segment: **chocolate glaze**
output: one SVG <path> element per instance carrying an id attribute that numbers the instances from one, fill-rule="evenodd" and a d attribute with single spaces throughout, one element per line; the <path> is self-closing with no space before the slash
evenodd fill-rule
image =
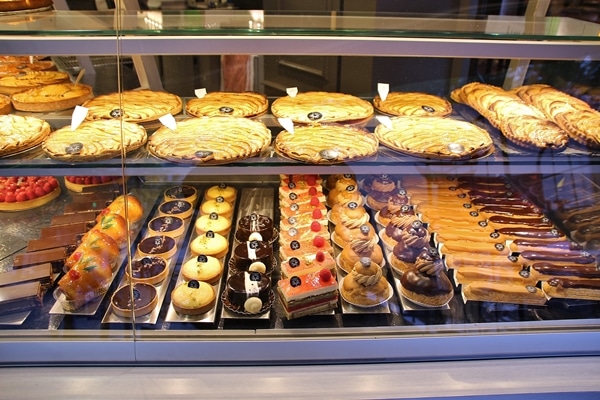
<path id="1" fill-rule="evenodd" d="M 163 258 L 157 257 L 146 257 L 138 259 L 132 260 L 132 277 L 136 279 L 145 279 L 154 277 L 158 275 L 164 271 L 166 267 L 166 262 Z"/>
<path id="2" fill-rule="evenodd" d="M 150 304 L 156 295 L 156 290 L 154 286 L 148 284 L 136 283 L 133 288 L 134 292 L 134 301 L 131 300 L 131 289 L 129 285 L 126 285 L 118 289 L 113 295 L 112 300 L 113 305 L 120 309 L 127 310 L 131 309 L 133 304 L 135 309 L 139 309 Z"/>
<path id="3" fill-rule="evenodd" d="M 186 201 L 182 200 L 173 200 L 162 203 L 158 209 L 164 214 L 179 214 L 184 213 L 188 211 L 192 208 L 192 204 Z"/>
<path id="4" fill-rule="evenodd" d="M 390 219 L 394 216 L 411 215 L 415 215 L 414 208 L 413 206 L 405 204 L 406 203 L 401 203 L 396 205 L 400 206 L 405 205 L 406 205 L 406 210 L 399 210 L 399 212 L 390 212 L 389 208 L 387 205 L 383 207 L 380 211 L 380 216 L 384 218 L 390 218 Z"/>
<path id="5" fill-rule="evenodd" d="M 504 206 L 487 206 L 481 207 L 479 211 L 482 213 L 499 214 L 511 216 L 515 215 L 522 216 L 529 216 L 540 217 L 541 213 L 540 209 L 536 207 L 514 207 L 506 205 Z"/>
<path id="6" fill-rule="evenodd" d="M 518 195 L 513 192 L 507 191 L 506 190 L 497 192 L 489 192 L 477 190 L 472 190 L 468 192 L 470 199 L 474 199 L 485 198 L 483 199 L 493 198 L 513 200 L 521 200 L 524 198 Z"/>
<path id="7" fill-rule="evenodd" d="M 256 254 L 256 258 L 253 259 L 249 258 L 248 246 L 248 242 L 244 242 L 238 245 L 234 248 L 233 261 L 235 267 L 238 271 L 245 270 L 254 262 L 261 261 L 270 271 L 273 260 L 273 247 L 264 241 L 253 241 L 257 247 L 255 250 Z"/>
<path id="8" fill-rule="evenodd" d="M 488 192 L 497 193 L 505 193 L 511 189 L 511 185 L 506 182 L 472 182 L 461 182 L 458 184 L 458 188 L 463 190 L 472 191 Z"/>
<path id="9" fill-rule="evenodd" d="M 575 238 L 584 241 L 594 238 L 600 237 L 600 224 L 593 223 L 580 227 L 574 234 Z"/>
<path id="10" fill-rule="evenodd" d="M 528 250 L 521 252 L 521 257 L 533 261 L 548 261 L 569 262 L 579 264 L 595 264 L 596 260 L 593 256 L 585 252 L 567 250 L 561 253 L 532 250 Z"/>
<path id="11" fill-rule="evenodd" d="M 471 200 L 472 205 L 483 206 L 505 205 L 513 207 L 527 207 L 531 206 L 531 202 L 525 199 L 521 199 L 519 198 L 515 199 L 501 198 L 486 198 L 480 197 L 482 198 L 476 198 Z"/>
<path id="12" fill-rule="evenodd" d="M 512 217 L 504 215 L 494 215 L 490 217 L 489 216 L 488 221 L 494 223 L 506 225 L 525 225 L 535 227 L 553 227 L 552 222 L 546 218 L 541 217 L 527 218 Z"/>
<path id="13" fill-rule="evenodd" d="M 153 231 L 158 232 L 169 232 L 176 231 L 184 225 L 184 221 L 180 218 L 172 216 L 164 216 L 162 217 L 158 217 L 151 220 L 149 224 L 149 228 Z"/>
<path id="14" fill-rule="evenodd" d="M 539 263 L 534 263 L 531 267 L 540 274 L 556 276 L 573 276 L 589 278 L 600 278 L 600 269 L 596 266 L 581 265 L 581 266 L 560 265 L 546 262 Z"/>
<path id="15" fill-rule="evenodd" d="M 51 221 L 51 226 L 71 224 L 81 222 L 94 222 L 99 212 L 100 211 L 91 211 L 85 212 L 72 214 L 58 215 L 53 217 Z"/>
<path id="16" fill-rule="evenodd" d="M 597 222 L 600 218 L 600 210 L 596 210 L 587 211 L 576 214 L 569 217 L 566 222 L 567 223 L 575 225 L 579 225 L 592 222 Z"/>
<path id="17" fill-rule="evenodd" d="M 176 244 L 175 239 L 167 236 L 151 236 L 142 240 L 138 245 L 139 250 L 145 254 L 162 254 L 167 252 L 173 248 Z"/>
<path id="18" fill-rule="evenodd" d="M 583 250 L 582 246 L 577 243 L 568 240 L 558 241 L 554 241 L 540 240 L 524 238 L 519 238 L 512 241 L 516 245 L 524 247 L 541 247 L 558 249 L 571 250 Z"/>
<path id="19" fill-rule="evenodd" d="M 183 185 L 181 186 L 172 187 L 166 190 L 164 194 L 165 198 L 174 199 L 172 200 L 183 199 L 188 198 L 192 196 L 196 193 L 196 189 L 191 186 Z"/>
<path id="20" fill-rule="evenodd" d="M 401 278 L 401 284 L 403 288 L 412 292 L 429 296 L 434 296 L 448 294 L 452 292 L 453 288 L 448 278 L 444 279 L 445 276 L 437 275 L 430 275 L 422 274 L 415 270 L 411 269 L 403 274 Z"/>
<path id="21" fill-rule="evenodd" d="M 268 216 L 256 214 L 252 214 L 241 217 L 239 221 L 236 233 L 236 237 L 240 242 L 248 240 L 250 235 L 255 232 L 260 233 L 264 241 L 268 241 L 273 238 L 274 230 L 273 220 Z"/>
<path id="22" fill-rule="evenodd" d="M 559 230 L 552 228 L 537 228 L 515 227 L 497 229 L 499 233 L 505 235 L 524 237 L 538 239 L 547 239 L 558 238 L 564 236 Z"/>
<path id="23" fill-rule="evenodd" d="M 249 296 L 246 290 L 245 279 L 245 275 L 247 272 L 241 271 L 231 275 L 227 280 L 226 287 L 227 296 L 230 302 L 234 305 L 242 307 Z M 266 275 L 255 272 L 252 274 L 259 274 L 260 276 L 258 283 L 259 292 L 258 297 L 266 304 L 269 300 L 269 294 L 271 282 L 270 278 Z"/>
<path id="24" fill-rule="evenodd" d="M 573 279 L 557 278 L 553 278 L 547 281 L 549 285 L 555 287 L 561 287 L 564 289 L 589 289 L 596 290 L 600 289 L 600 280 L 592 279 Z"/>

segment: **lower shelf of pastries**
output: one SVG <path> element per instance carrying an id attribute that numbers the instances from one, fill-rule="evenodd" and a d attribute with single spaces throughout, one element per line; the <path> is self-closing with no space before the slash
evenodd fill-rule
<path id="1" fill-rule="evenodd" d="M 114 324 L 132 324 L 155 330 L 328 328 L 450 324 L 600 318 L 599 278 L 595 232 L 574 223 L 579 215 L 588 227 L 595 219 L 595 197 L 600 191 L 593 182 L 576 175 L 550 178 L 516 177 L 475 178 L 439 176 L 297 176 L 282 176 L 259 185 L 246 182 L 218 185 L 211 183 L 156 184 L 132 180 L 129 193 L 140 203 L 141 210 L 128 235 L 133 257 L 130 266 L 121 245 L 102 283 L 84 303 L 69 308 L 57 290 L 69 290 L 64 281 L 81 261 L 73 259 L 108 208 L 120 196 L 117 189 L 63 193 L 55 202 L 42 206 L 43 220 L 36 221 L 41 211 L 21 211 L 21 222 L 32 221 L 31 226 L 21 232 L 28 240 L 55 240 L 62 227 L 81 231 L 69 247 L 56 240 L 56 248 L 42 250 L 34 256 L 17 248 L 5 259 L 0 277 L 0 325 L 5 329 L 103 329 Z M 10 278 L 9 271 L 35 271 L 42 278 Z M 570 180 L 579 180 L 577 200 L 567 188 Z M 548 185 L 558 179 L 562 185 L 553 192 Z M 509 218 L 494 218 L 508 209 L 513 211 Z M 8 215 L 0 214 L 1 223 L 10 224 Z M 585 235 L 585 241 L 569 241 Z"/>

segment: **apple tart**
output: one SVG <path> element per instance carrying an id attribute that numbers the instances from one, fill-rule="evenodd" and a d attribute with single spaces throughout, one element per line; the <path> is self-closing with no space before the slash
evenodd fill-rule
<path id="1" fill-rule="evenodd" d="M 211 116 L 218 116 L 222 115 L 238 117 L 253 117 L 265 113 L 268 107 L 268 100 L 265 95 L 253 92 L 212 92 L 207 94 L 202 98 L 195 98 L 187 101 L 185 109 L 186 113 L 194 117 Z"/>
<path id="2" fill-rule="evenodd" d="M 8 114 L 12 111 L 11 100 L 8 96 L 0 94 L 0 115 Z"/>
<path id="3" fill-rule="evenodd" d="M 362 122 L 370 118 L 374 112 L 373 106 L 367 101 L 351 95 L 333 92 L 306 92 L 298 93 L 295 97 L 287 96 L 276 99 L 271 106 L 271 110 L 274 116 L 278 118 L 289 118 L 295 123 L 307 124 L 336 122 L 355 123 Z"/>
<path id="4" fill-rule="evenodd" d="M 68 126 L 58 129 L 48 136 L 41 146 L 43 150 L 50 158 L 70 162 L 82 162 L 108 159 L 120 156 L 123 151 L 127 153 L 142 147 L 147 142 L 147 134 L 145 128 L 136 124 L 118 120 L 83 121 L 74 131 Z"/>
<path id="5" fill-rule="evenodd" d="M 493 142 L 487 131 L 468 122 L 440 117 L 403 116 L 390 118 L 391 127 L 381 124 L 376 127 L 374 132 L 381 144 L 401 153 L 423 158 L 442 160 L 458 160 L 478 158 L 490 153 L 493 148 Z"/>
<path id="6" fill-rule="evenodd" d="M 16 93 L 11 96 L 12 102 L 15 109 L 20 111 L 39 112 L 59 111 L 71 108 L 81 104 L 87 100 L 93 97 L 92 89 L 89 85 L 70 83 L 61 83 L 57 84 L 47 85 Z"/>
<path id="7" fill-rule="evenodd" d="M 40 144 L 51 132 L 51 128 L 48 122 L 34 117 L 13 115 L 2 115 L 0 118 L 0 156 L 6 156 L 11 155 L 28 150 Z"/>
<path id="8" fill-rule="evenodd" d="M 394 116 L 436 116 L 441 117 L 446 116 L 452 113 L 452 107 L 449 101 L 443 98 L 431 94 L 416 92 L 390 92 L 384 101 L 378 94 L 373 101 L 375 108 L 382 113 Z"/>
<path id="9" fill-rule="evenodd" d="M 20 61 L 1 63 L 0 61 L 0 76 L 4 76 L 15 75 L 27 72 L 38 71 L 47 71 L 56 70 L 56 67 L 53 61 L 47 60 L 41 60 L 30 62 L 26 61 L 18 62 Z"/>
<path id="10" fill-rule="evenodd" d="M 378 139 L 371 133 L 353 127 L 331 124 L 333 125 L 317 125 L 296 127 L 293 133 L 285 130 L 280 132 L 275 139 L 274 148 L 281 155 L 297 160 L 313 164 L 335 164 L 352 161 L 368 157 L 377 153 L 378 147 Z"/>
<path id="11" fill-rule="evenodd" d="M 224 164 L 256 156 L 268 147 L 271 142 L 271 132 L 262 122 L 244 118 L 215 116 L 211 117 L 192 118 L 178 122 L 175 131 L 165 126 L 161 127 L 149 138 L 147 149 L 154 156 L 161 159 L 177 163 L 200 165 Z"/>
<path id="12" fill-rule="evenodd" d="M 85 102 L 82 106 L 88 108 L 87 120 L 105 120 L 118 119 L 122 117 L 124 121 L 138 123 L 154 121 L 165 115 L 170 114 L 175 115 L 182 111 L 182 101 L 180 97 L 170 93 L 145 89 L 133 90 L 97 96 L 92 99 Z"/>
<path id="13" fill-rule="evenodd" d="M 59 71 L 30 71 L 15 75 L 0 77 L 0 93 L 10 95 L 17 92 L 44 85 L 54 84 L 58 83 L 69 82 L 70 80 L 69 74 Z"/>

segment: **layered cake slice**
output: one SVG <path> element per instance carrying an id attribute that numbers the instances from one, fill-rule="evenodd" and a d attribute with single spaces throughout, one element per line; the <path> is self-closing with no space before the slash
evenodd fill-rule
<path id="1" fill-rule="evenodd" d="M 286 318 L 291 319 L 336 309 L 338 300 L 338 284 L 335 278 L 329 269 L 326 268 L 303 275 L 295 275 L 287 279 L 278 280 L 277 289 Z"/>

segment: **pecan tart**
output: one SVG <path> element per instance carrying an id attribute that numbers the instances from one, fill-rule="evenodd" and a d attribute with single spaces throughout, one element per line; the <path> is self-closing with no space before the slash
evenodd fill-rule
<path id="1" fill-rule="evenodd" d="M 34 117 L 13 115 L 2 115 L 0 118 L 0 156 L 6 156 L 15 154 L 32 148 L 40 144 L 51 132 L 51 128 L 48 122 Z"/>
<path id="2" fill-rule="evenodd" d="M 161 127 L 149 138 L 147 148 L 150 153 L 158 158 L 177 163 L 200 165 L 223 164 L 255 156 L 268 147 L 271 141 L 271 131 L 261 122 L 245 118 L 216 116 L 212 117 L 193 118 L 177 122 L 177 130 L 172 130 L 165 126 Z"/>
<path id="3" fill-rule="evenodd" d="M 373 101 L 375 108 L 382 113 L 395 116 L 436 116 L 441 117 L 446 116 L 452 113 L 452 107 L 449 101 L 443 98 L 431 94 L 416 92 L 390 92 L 384 101 L 378 94 Z"/>
<path id="4" fill-rule="evenodd" d="M 477 158 L 489 154 L 493 147 L 493 143 L 487 131 L 468 122 L 440 117 L 403 116 L 391 118 L 391 127 L 381 124 L 376 127 L 374 132 L 381 144 L 401 153 L 422 158 L 444 160 L 457 160 Z"/>
<path id="5" fill-rule="evenodd" d="M 46 85 L 16 93 L 11 96 L 13 106 L 16 110 L 34 112 L 45 112 L 69 109 L 81 104 L 87 100 L 93 97 L 92 89 L 89 85 L 70 83 L 60 83 L 58 84 Z"/>
<path id="6" fill-rule="evenodd" d="M 239 117 L 253 117 L 265 113 L 268 107 L 268 100 L 265 95 L 253 92 L 212 92 L 207 94 L 202 98 L 195 98 L 187 101 L 185 109 L 186 113 L 194 117 L 209 116 L 216 116 L 225 115 Z"/>
<path id="7" fill-rule="evenodd" d="M 69 126 L 58 129 L 48 136 L 42 145 L 43 151 L 51 158 L 63 161 L 72 162 L 103 160 L 120 156 L 123 151 L 130 152 L 143 146 L 147 140 L 146 129 L 139 125 L 117 120 L 85 121 L 74 130 Z"/>
<path id="8" fill-rule="evenodd" d="M 290 118 L 293 122 L 306 124 L 334 122 L 357 123 L 371 118 L 374 112 L 373 106 L 367 101 L 351 95 L 333 92 L 306 92 L 298 93 L 295 97 L 287 96 L 276 99 L 271 106 L 271 110 L 274 116 L 278 118 Z"/>
<path id="9" fill-rule="evenodd" d="M 275 139 L 274 148 L 281 155 L 297 160 L 314 164 L 336 164 L 361 159 L 376 154 L 378 149 L 378 139 L 371 133 L 353 127 L 331 124 L 333 125 L 324 125 L 302 126 L 294 128 L 294 133 L 285 130 L 280 132 Z"/>
<path id="10" fill-rule="evenodd" d="M 165 115 L 170 114 L 174 115 L 182 112 L 182 101 L 179 96 L 165 92 L 142 89 L 102 95 L 98 96 L 82 104 L 88 109 L 87 120 L 93 120 L 114 119 L 123 118 L 123 121 L 139 123 L 154 121 Z"/>
<path id="11" fill-rule="evenodd" d="M 0 93 L 10 95 L 17 92 L 40 86 L 58 83 L 69 82 L 70 80 L 69 74 L 59 71 L 29 71 L 31 72 L 26 72 L 15 75 L 0 77 Z"/>

